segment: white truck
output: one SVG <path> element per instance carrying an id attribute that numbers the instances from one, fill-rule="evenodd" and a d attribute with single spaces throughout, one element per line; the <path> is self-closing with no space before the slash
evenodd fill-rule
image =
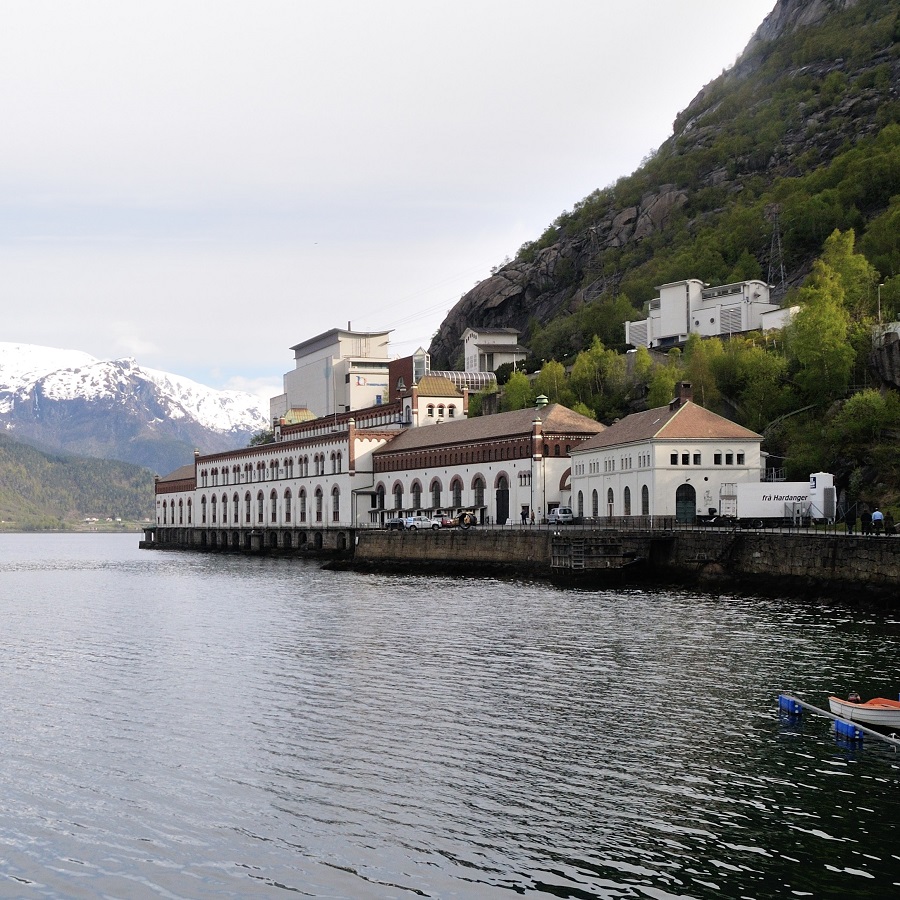
<path id="1" fill-rule="evenodd" d="M 765 482 L 725 483 L 720 488 L 719 517 L 737 520 L 741 525 L 756 526 L 789 524 L 798 525 L 814 520 L 834 521 L 836 513 L 836 499 L 833 474 L 819 472 L 812 474 L 807 482 Z"/>

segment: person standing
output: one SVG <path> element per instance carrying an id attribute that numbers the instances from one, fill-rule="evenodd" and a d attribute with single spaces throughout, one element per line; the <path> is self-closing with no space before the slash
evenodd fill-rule
<path id="1" fill-rule="evenodd" d="M 856 504 L 848 506 L 844 518 L 846 528 L 846 532 L 848 535 L 852 535 L 856 526 Z"/>
<path id="2" fill-rule="evenodd" d="M 872 515 L 872 524 L 875 535 L 880 535 L 882 533 L 884 525 L 884 515 L 877 506 Z"/>
<path id="3" fill-rule="evenodd" d="M 868 535 L 871 533 L 872 515 L 867 509 L 864 509 L 860 516 L 861 533 L 864 535 Z"/>

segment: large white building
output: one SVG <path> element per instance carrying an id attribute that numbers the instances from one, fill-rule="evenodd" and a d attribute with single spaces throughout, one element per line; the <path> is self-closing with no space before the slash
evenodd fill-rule
<path id="1" fill-rule="evenodd" d="M 349 329 L 333 329 L 293 346 L 295 367 L 283 376 L 284 393 L 270 400 L 270 419 L 275 420 L 287 415 L 291 409 L 309 409 L 317 418 L 382 404 L 390 400 L 389 369 L 389 331 L 371 332 L 353 332 Z"/>
<path id="2" fill-rule="evenodd" d="M 655 408 L 628 416 L 572 450 L 572 504 L 576 515 L 590 517 L 667 516 L 685 522 L 693 522 L 695 515 L 717 512 L 722 485 L 759 481 L 761 473 L 761 436 L 692 402 L 689 384 L 681 383 L 677 397 L 666 407 Z"/>
<path id="3" fill-rule="evenodd" d="M 625 341 L 632 346 L 659 349 L 683 344 L 692 333 L 705 337 L 724 336 L 761 329 L 768 319 L 780 322 L 767 327 L 780 327 L 784 316 L 764 316 L 780 312 L 780 307 L 770 301 L 769 287 L 764 281 L 753 280 L 712 287 L 695 278 L 657 286 L 660 295 L 649 302 L 648 317 L 644 320 L 625 323 Z"/>

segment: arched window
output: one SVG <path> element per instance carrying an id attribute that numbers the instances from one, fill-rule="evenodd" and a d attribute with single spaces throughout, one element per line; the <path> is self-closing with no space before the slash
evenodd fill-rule
<path id="1" fill-rule="evenodd" d="M 251 508 L 252 506 L 251 495 L 249 491 L 245 493 L 245 520 L 246 524 L 250 524 L 251 520 Z"/>
<path id="2" fill-rule="evenodd" d="M 445 408 L 443 404 L 439 404 L 437 408 L 438 416 L 440 418 L 444 418 Z"/>
<path id="3" fill-rule="evenodd" d="M 336 523 L 340 521 L 340 488 L 336 485 L 332 488 L 332 521 Z"/>
<path id="4" fill-rule="evenodd" d="M 178 507 L 178 523 L 179 525 L 183 524 L 183 500 L 179 498 Z"/>
<path id="5" fill-rule="evenodd" d="M 484 501 L 485 481 L 479 476 L 473 481 L 474 505 L 477 507 L 484 507 Z"/>
<path id="6" fill-rule="evenodd" d="M 609 488 L 607 492 L 607 515 L 611 517 L 614 513 L 614 494 L 612 488 Z"/>
<path id="7" fill-rule="evenodd" d="M 207 500 L 204 495 L 201 499 L 201 524 L 207 524 Z"/>
<path id="8" fill-rule="evenodd" d="M 331 466 L 331 474 L 335 474 L 338 471 L 336 457 L 336 455 L 333 451 L 330 456 Z"/>
<path id="9" fill-rule="evenodd" d="M 577 498 L 577 515 L 582 518 L 584 514 L 584 500 L 582 491 L 578 491 Z"/>
<path id="10" fill-rule="evenodd" d="M 403 508 L 403 488 L 401 482 L 396 482 L 393 489 L 394 505 L 394 509 L 399 510 Z"/>
<path id="11" fill-rule="evenodd" d="M 433 418 L 434 416 L 435 408 L 433 404 L 428 404 L 427 407 L 427 416 Z"/>
<path id="12" fill-rule="evenodd" d="M 431 504 L 434 509 L 441 507 L 441 484 L 438 479 L 434 479 L 431 484 Z"/>
<path id="13" fill-rule="evenodd" d="M 421 505 L 422 486 L 417 480 L 412 483 L 411 489 L 412 505 L 414 509 L 419 509 Z"/>
<path id="14" fill-rule="evenodd" d="M 270 494 L 270 520 L 273 524 L 277 523 L 277 493 L 275 489 L 273 489 Z"/>
<path id="15" fill-rule="evenodd" d="M 301 488 L 298 495 L 298 513 L 300 522 L 305 523 L 307 519 L 306 492 L 305 488 Z"/>
<path id="16" fill-rule="evenodd" d="M 457 478 L 454 481 L 451 487 L 452 497 L 452 502 L 455 507 L 458 507 L 462 505 L 462 484 L 461 480 Z"/>
<path id="17" fill-rule="evenodd" d="M 323 519 L 323 493 L 320 487 L 317 487 L 315 491 L 315 520 L 317 523 L 321 523 Z"/>
<path id="18" fill-rule="evenodd" d="M 641 490 L 641 514 L 645 516 L 650 515 L 650 504 L 648 487 L 644 485 Z"/>
<path id="19" fill-rule="evenodd" d="M 188 497 L 187 506 L 187 524 L 190 525 L 192 524 L 192 499 Z"/>
<path id="20" fill-rule="evenodd" d="M 161 510 L 162 510 L 160 524 L 167 525 L 167 505 L 168 507 L 167 501 L 163 500 Z"/>
<path id="21" fill-rule="evenodd" d="M 342 473 L 342 454 L 339 450 L 336 454 L 336 473 Z"/>
<path id="22" fill-rule="evenodd" d="M 257 523 L 261 525 L 264 521 L 264 496 L 262 491 L 259 491 L 257 495 Z"/>
<path id="23" fill-rule="evenodd" d="M 599 515 L 599 499 L 597 490 L 596 489 L 592 491 L 592 517 L 597 518 Z"/>
<path id="24" fill-rule="evenodd" d="M 376 505 L 377 509 L 383 510 L 385 507 L 385 489 L 383 484 L 379 484 L 376 490 Z"/>
<path id="25" fill-rule="evenodd" d="M 239 522 L 239 495 L 235 492 L 232 499 L 233 509 L 233 523 L 238 526 Z"/>
<path id="26" fill-rule="evenodd" d="M 626 486 L 623 492 L 623 516 L 631 516 L 631 495 L 630 488 Z"/>

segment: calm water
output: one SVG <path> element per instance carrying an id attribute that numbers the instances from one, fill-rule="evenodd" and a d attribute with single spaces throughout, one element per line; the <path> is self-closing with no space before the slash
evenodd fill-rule
<path id="1" fill-rule="evenodd" d="M 895 696 L 900 626 L 896 620 L 783 602 L 660 593 L 592 593 L 502 581 L 333 574 L 306 563 L 138 551 L 138 536 L 0 536 L 1 708 L 0 897 L 217 897 L 488 898 L 525 894 L 578 898 L 890 897 L 900 895 L 900 759 L 889 746 L 872 742 L 853 750 L 837 743 L 826 720 L 809 718 L 799 727 L 779 721 L 774 702 L 779 690 L 795 690 L 821 706 L 831 689 Z"/>

